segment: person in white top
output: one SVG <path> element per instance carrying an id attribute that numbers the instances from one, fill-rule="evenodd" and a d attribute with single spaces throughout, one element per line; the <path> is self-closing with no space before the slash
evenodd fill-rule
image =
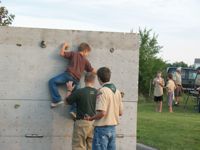
<path id="1" fill-rule="evenodd" d="M 96 115 L 95 115 L 91 117 L 85 117 L 85 119 L 90 121 L 94 121 L 94 136 L 93 141 L 92 150 L 116 150 L 116 127 L 119 123 L 119 117 L 122 116 L 123 108 L 122 97 L 120 92 L 113 83 L 110 83 L 111 72 L 109 68 L 105 67 L 100 67 L 97 72 L 98 80 L 101 86 L 102 86 L 99 90 L 96 101 Z"/>
<path id="2" fill-rule="evenodd" d="M 156 112 L 162 112 L 162 108 L 163 94 L 163 88 L 165 84 L 164 79 L 162 77 L 162 73 L 159 71 L 157 74 L 156 79 L 155 77 L 153 81 L 154 89 L 154 100 L 156 104 Z"/>
<path id="3" fill-rule="evenodd" d="M 174 80 L 176 85 L 175 96 L 175 106 L 179 105 L 180 101 L 180 99 L 182 92 L 182 84 L 181 71 L 181 67 L 179 67 L 176 69 L 175 78 Z"/>

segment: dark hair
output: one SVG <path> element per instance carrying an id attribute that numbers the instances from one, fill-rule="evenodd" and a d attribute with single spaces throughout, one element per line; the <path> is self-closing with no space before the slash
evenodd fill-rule
<path id="1" fill-rule="evenodd" d="M 103 83 L 108 82 L 110 81 L 111 73 L 110 69 L 106 67 L 102 67 L 98 69 L 97 74 L 98 77 Z"/>
<path id="2" fill-rule="evenodd" d="M 168 77 L 169 79 L 173 79 L 173 75 L 170 73 L 169 72 Z"/>
<path id="3" fill-rule="evenodd" d="M 83 43 L 80 44 L 78 48 L 78 52 L 79 50 L 80 52 L 86 50 L 87 51 L 91 51 L 91 49 L 89 45 L 89 44 L 83 42 Z"/>
<path id="4" fill-rule="evenodd" d="M 85 77 L 84 81 L 87 82 L 91 82 L 95 81 L 96 74 L 95 76 L 95 74 L 91 72 L 87 72 L 85 75 Z"/>

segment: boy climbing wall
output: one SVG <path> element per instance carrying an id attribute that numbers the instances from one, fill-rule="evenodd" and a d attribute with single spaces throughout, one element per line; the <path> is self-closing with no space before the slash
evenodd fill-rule
<path id="1" fill-rule="evenodd" d="M 86 57 L 88 56 L 91 51 L 91 50 L 90 46 L 86 43 L 81 43 L 78 48 L 78 52 L 69 51 L 65 50 L 70 46 L 65 42 L 62 47 L 60 51 L 60 55 L 65 58 L 69 60 L 69 64 L 65 72 L 49 80 L 49 86 L 50 92 L 52 99 L 51 108 L 53 108 L 63 103 L 63 102 L 57 88 L 58 85 L 65 85 L 66 83 L 67 82 L 72 81 L 75 86 L 75 90 L 74 88 L 75 91 L 79 83 L 81 76 L 82 75 L 84 71 L 91 72 L 95 73 L 96 72 L 89 62 Z M 73 116 L 75 117 L 76 108 L 73 104 L 72 107 L 70 111 Z"/>

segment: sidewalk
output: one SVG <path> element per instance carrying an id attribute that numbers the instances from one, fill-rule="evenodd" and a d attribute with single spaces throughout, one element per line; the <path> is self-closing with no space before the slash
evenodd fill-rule
<path id="1" fill-rule="evenodd" d="M 137 143 L 136 150 L 157 150 L 157 149 L 147 146 L 143 144 Z"/>

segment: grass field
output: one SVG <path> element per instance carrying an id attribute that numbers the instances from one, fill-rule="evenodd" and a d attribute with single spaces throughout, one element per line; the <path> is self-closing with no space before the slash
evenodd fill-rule
<path id="1" fill-rule="evenodd" d="M 138 117 L 137 138 L 137 142 L 145 144 L 156 148 L 160 150 L 200 150 L 200 113 L 197 113 L 194 109 L 195 101 L 191 100 L 190 101 L 186 110 L 183 109 L 184 97 L 179 107 L 174 107 L 174 112 L 169 114 L 166 101 L 163 104 L 163 113 L 158 113 L 154 111 L 154 103 L 151 101 L 139 100 L 138 109 Z"/>

